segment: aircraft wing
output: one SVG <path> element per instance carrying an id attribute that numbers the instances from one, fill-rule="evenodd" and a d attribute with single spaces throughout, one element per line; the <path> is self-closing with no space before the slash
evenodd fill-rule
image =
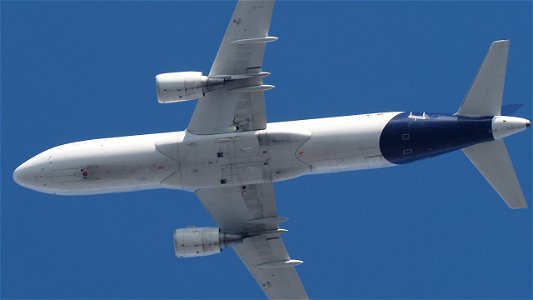
<path id="1" fill-rule="evenodd" d="M 274 192 L 272 183 L 222 187 L 196 190 L 196 194 L 223 232 L 239 233 L 248 236 L 242 243 L 233 247 L 252 275 L 268 297 L 272 299 L 303 299 L 308 297 L 296 271 L 294 266 L 302 262 L 297 260 L 291 260 L 281 239 L 280 235 L 285 230 L 279 229 L 278 224 L 286 219 L 280 218 L 277 214 Z"/>
<path id="2" fill-rule="evenodd" d="M 211 134 L 265 129 L 266 125 L 266 119 L 264 99 L 264 91 L 274 86 L 264 85 L 262 78 L 269 74 L 261 71 L 266 43 L 278 39 L 268 35 L 274 2 L 273 0 L 266 1 L 239 1 L 232 16 L 210 72 L 209 77 L 225 78 L 226 82 L 224 88 L 206 94 L 206 96 L 199 99 L 187 131 L 196 134 Z"/>

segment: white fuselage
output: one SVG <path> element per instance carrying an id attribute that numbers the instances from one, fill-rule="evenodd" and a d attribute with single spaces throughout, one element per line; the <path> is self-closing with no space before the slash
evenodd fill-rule
<path id="1" fill-rule="evenodd" d="M 201 188 L 225 185 L 239 185 L 280 181 L 308 174 L 335 172 L 392 166 L 381 154 L 379 140 L 384 127 L 398 112 L 393 112 L 275 123 L 269 123 L 264 130 L 212 135 L 195 135 L 186 131 L 89 140 L 67 144 L 52 148 L 37 155 L 20 166 L 15 173 L 16 181 L 29 188 L 43 192 L 64 195 L 96 194 L 162 188 L 180 189 L 192 191 Z"/>

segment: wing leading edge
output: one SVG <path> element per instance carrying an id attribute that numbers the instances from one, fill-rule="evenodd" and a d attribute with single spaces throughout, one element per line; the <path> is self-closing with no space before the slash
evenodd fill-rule
<path id="1" fill-rule="evenodd" d="M 236 132 L 265 129 L 266 125 L 266 117 L 264 101 L 264 91 L 274 87 L 263 83 L 263 77 L 269 73 L 261 71 L 266 43 L 276 40 L 278 38 L 268 36 L 271 18 L 274 4 L 273 0 L 266 1 L 239 1 L 232 16 L 208 77 L 223 78 L 227 81 L 224 88 L 207 94 L 199 100 L 188 128 L 189 132 L 196 134 L 210 134 Z"/>
<path id="2" fill-rule="evenodd" d="M 223 78 L 225 83 L 223 88 L 209 93 L 199 99 L 187 131 L 194 134 L 209 134 L 228 133 L 266 129 L 266 117 L 264 99 L 264 91 L 274 87 L 263 83 L 263 77 L 270 74 L 262 71 L 262 65 L 266 43 L 278 39 L 268 35 L 274 4 L 274 0 L 258 1 L 244 1 L 240 0 L 236 7 L 208 77 Z M 280 235 L 287 230 L 279 229 L 279 223 L 287 220 L 278 216 L 276 207 L 273 183 L 260 184 L 216 187 L 196 190 L 196 194 L 207 210 L 223 232 L 240 234 L 245 237 L 240 244 L 233 246 L 236 252 L 267 296 L 272 299 L 304 299 L 308 297 L 294 266 L 303 262 L 290 259 Z"/>
<path id="3" fill-rule="evenodd" d="M 204 189 L 200 189 L 195 193 L 223 232 L 238 233 L 247 236 L 242 243 L 234 246 L 236 252 L 267 296 L 271 299 L 304 299 L 308 297 L 297 273 L 294 266 L 303 262 L 290 258 L 280 236 L 285 230 L 279 228 L 278 224 L 287 219 L 279 217 L 277 213 L 274 192 L 272 183 L 266 183 L 252 185 L 223 187 Z"/>

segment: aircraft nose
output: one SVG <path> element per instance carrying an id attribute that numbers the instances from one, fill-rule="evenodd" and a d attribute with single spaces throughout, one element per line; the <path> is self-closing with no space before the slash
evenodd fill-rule
<path id="1" fill-rule="evenodd" d="M 36 190 L 43 189 L 41 188 L 46 187 L 47 174 L 48 168 L 48 164 L 46 160 L 41 153 L 25 162 L 15 169 L 13 173 L 13 180 L 18 184 L 24 187 Z"/>
<path id="2" fill-rule="evenodd" d="M 13 173 L 13 180 L 18 184 L 22 186 L 26 185 L 25 184 L 26 178 L 27 177 L 26 172 L 26 168 L 23 164 L 18 167 L 17 167 Z"/>

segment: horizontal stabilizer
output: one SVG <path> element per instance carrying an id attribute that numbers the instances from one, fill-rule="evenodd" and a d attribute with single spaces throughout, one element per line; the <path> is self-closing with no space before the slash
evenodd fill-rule
<path id="1" fill-rule="evenodd" d="M 461 106 L 456 114 L 462 116 L 497 116 L 501 115 L 501 109 L 504 87 L 509 45 L 509 40 L 502 40 L 493 42 Z"/>
<path id="2" fill-rule="evenodd" d="M 506 105 L 503 105 L 501 109 L 501 115 L 506 116 L 513 116 L 516 111 L 517 111 L 525 105 L 522 104 L 510 104 Z"/>
<path id="3" fill-rule="evenodd" d="M 508 153 L 505 144 L 501 139 L 492 141 L 464 148 L 463 151 L 480 172 L 490 184 L 503 199 L 509 207 L 513 209 L 526 208 L 527 204 Z"/>

